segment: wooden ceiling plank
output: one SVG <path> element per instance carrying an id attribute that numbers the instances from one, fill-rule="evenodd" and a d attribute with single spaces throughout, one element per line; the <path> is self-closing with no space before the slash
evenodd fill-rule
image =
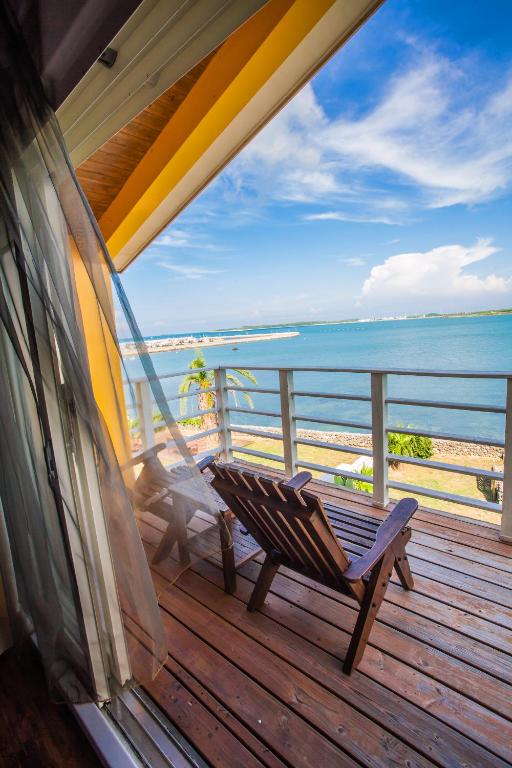
<path id="1" fill-rule="evenodd" d="M 135 167 L 141 160 L 165 127 L 173 115 L 202 74 L 215 52 L 209 55 L 166 92 L 144 110 L 99 149 L 77 169 L 78 178 L 88 198 L 95 216 L 100 218 L 115 198 Z"/>

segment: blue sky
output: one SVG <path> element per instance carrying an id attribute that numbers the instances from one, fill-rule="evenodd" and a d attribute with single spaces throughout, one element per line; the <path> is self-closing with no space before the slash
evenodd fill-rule
<path id="1" fill-rule="evenodd" d="M 512 307 L 512 3 L 507 0 L 480 2 L 428 0 L 388 0 L 366 25 L 139 258 L 123 275 L 123 281 L 143 332 L 148 335 L 255 324 Z"/>

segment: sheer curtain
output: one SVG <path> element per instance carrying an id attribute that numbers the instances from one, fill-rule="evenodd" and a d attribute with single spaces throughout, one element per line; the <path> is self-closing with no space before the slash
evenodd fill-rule
<path id="1" fill-rule="evenodd" d="M 117 338 L 114 304 L 122 314 L 150 383 L 156 407 L 165 421 L 175 456 L 186 470 L 194 500 L 215 524 L 218 519 L 214 498 L 197 469 L 172 415 L 133 315 L 94 218 L 74 174 L 59 127 L 49 107 L 28 51 L 5 2 L 0 11 L 0 513 L 8 555 L 1 561 L 10 617 L 18 641 L 29 633 L 35 634 L 50 684 L 62 695 L 76 700 L 109 698 L 122 686 L 153 677 L 166 659 L 167 645 L 151 577 L 131 502 L 130 485 L 134 476 L 120 469 L 132 455 L 124 397 L 133 393 L 124 376 Z"/>

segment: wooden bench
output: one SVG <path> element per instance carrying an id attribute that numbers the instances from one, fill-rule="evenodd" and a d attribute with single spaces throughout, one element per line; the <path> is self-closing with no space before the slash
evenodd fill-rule
<path id="1" fill-rule="evenodd" d="M 167 468 L 157 455 L 167 447 L 164 442 L 136 455 L 124 465 L 123 470 L 143 465 L 132 490 L 133 503 L 140 510 L 149 512 L 168 523 L 152 559 L 152 564 L 157 565 L 170 556 L 176 546 L 180 565 L 184 568 L 191 564 L 190 550 L 197 532 L 193 517 L 200 525 L 205 521 L 200 519 L 206 500 L 200 492 L 193 468 L 183 464 Z M 261 548 L 246 531 L 214 490 L 214 498 L 220 520 L 218 525 L 210 525 L 211 535 L 211 547 L 203 546 L 203 550 L 213 552 L 220 548 L 223 566 L 225 592 L 232 593 L 235 589 L 235 570 L 261 552 Z M 208 468 L 211 456 L 196 465 L 199 471 L 205 472 L 207 483 L 210 478 Z M 213 537 L 219 535 L 219 544 L 215 544 Z M 206 536 L 203 532 L 202 539 L 206 545 Z"/>
<path id="2" fill-rule="evenodd" d="M 247 607 L 249 611 L 258 610 L 262 605 L 280 566 L 284 566 L 355 599 L 359 605 L 359 612 L 343 668 L 348 675 L 360 662 L 374 621 L 383 599 L 394 568 L 404 589 L 413 589 L 413 581 L 405 549 L 412 533 L 407 524 L 418 507 L 417 500 L 410 498 L 401 500 L 382 523 L 336 506 L 324 506 L 320 497 L 303 489 L 312 478 L 310 472 L 301 472 L 289 481 L 277 481 L 236 465 L 219 463 L 211 456 L 201 462 L 202 471 L 209 469 L 213 474 L 211 485 L 267 555 Z M 225 581 L 232 591 L 235 586 L 234 562 L 223 564 L 230 569 Z"/>

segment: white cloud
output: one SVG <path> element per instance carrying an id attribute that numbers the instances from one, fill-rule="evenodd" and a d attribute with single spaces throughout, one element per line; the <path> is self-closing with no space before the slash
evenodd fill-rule
<path id="1" fill-rule="evenodd" d="M 501 89 L 488 95 L 483 101 L 475 92 L 474 73 L 445 58 L 427 55 L 417 66 L 393 79 L 383 100 L 363 118 L 353 121 L 341 119 L 333 122 L 324 134 L 323 140 L 337 155 L 358 169 L 384 168 L 415 184 L 427 193 L 427 204 L 434 207 L 481 201 L 506 188 L 511 178 L 512 142 L 509 129 L 512 116 L 512 80 L 503 83 Z"/>
<path id="2" fill-rule="evenodd" d="M 212 275 L 220 274 L 225 271 L 195 266 L 160 262 L 158 266 L 171 271 L 186 279 L 195 280 L 203 279 Z"/>
<path id="3" fill-rule="evenodd" d="M 391 256 L 383 263 L 372 268 L 369 276 L 364 282 L 362 289 L 362 298 L 375 299 L 382 303 L 387 299 L 394 298 L 406 301 L 411 297 L 429 297 L 433 298 L 452 297 L 458 298 L 491 296 L 506 293 L 512 291 L 512 278 L 507 279 L 491 274 L 482 277 L 466 271 L 467 267 L 482 261 L 498 251 L 492 244 L 490 240 L 480 239 L 471 247 L 460 245 L 444 245 L 425 252 L 404 253 Z"/>
<path id="4" fill-rule="evenodd" d="M 269 123 L 248 145 L 228 168 L 226 174 L 238 194 L 244 187 L 267 197 L 269 193 L 275 198 L 288 201 L 301 202 L 317 201 L 341 192 L 343 188 L 336 176 L 335 168 L 330 168 L 323 156 L 323 149 L 315 137 L 328 126 L 328 122 L 311 86 L 307 84 L 289 103 L 274 120 Z"/>
<path id="5" fill-rule="evenodd" d="M 327 211 L 325 212 L 304 215 L 303 219 L 307 221 L 342 221 L 364 223 L 390 224 L 394 224 L 398 223 L 389 217 L 383 216 L 375 216 L 339 211 Z"/>
<path id="6" fill-rule="evenodd" d="M 190 246 L 190 238 L 187 232 L 175 228 L 160 237 L 153 244 L 157 246 L 174 247 L 186 247 Z"/>
<path id="7" fill-rule="evenodd" d="M 358 267 L 362 266 L 366 263 L 365 262 L 362 258 L 358 257 L 349 257 L 345 258 L 340 258 L 338 261 L 352 267 Z"/>
<path id="8" fill-rule="evenodd" d="M 503 193 L 512 182 L 512 74 L 505 69 L 501 78 L 483 78 L 481 62 L 475 59 L 453 60 L 425 50 L 415 41 L 407 41 L 407 60 L 402 59 L 396 73 L 379 93 L 376 87 L 370 107 L 361 114 L 345 113 L 332 117 L 322 110 L 311 84 L 307 85 L 243 151 L 225 173 L 238 195 L 244 190 L 261 198 L 328 206 L 326 212 L 309 212 L 307 220 L 370 221 L 377 223 L 400 223 L 413 208 L 438 207 L 483 202 Z M 394 187 L 390 197 L 390 182 Z"/>
<path id="9" fill-rule="evenodd" d="M 204 236 L 195 232 L 193 235 L 185 230 L 176 228 L 171 225 L 170 229 L 163 234 L 151 244 L 150 248 L 156 251 L 160 248 L 167 248 L 198 249 L 204 251 L 225 251 L 227 249 L 210 242 L 205 241 Z"/>

